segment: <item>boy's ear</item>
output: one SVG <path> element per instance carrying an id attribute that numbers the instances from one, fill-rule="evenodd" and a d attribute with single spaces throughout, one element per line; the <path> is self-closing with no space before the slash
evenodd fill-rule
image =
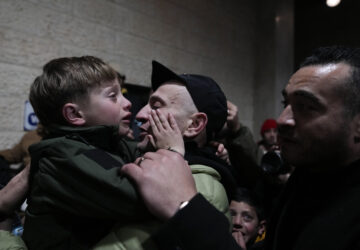
<path id="1" fill-rule="evenodd" d="M 63 116 L 68 123 L 72 125 L 79 126 L 80 126 L 84 125 L 86 121 L 85 120 L 81 111 L 80 110 L 78 105 L 73 103 L 67 103 L 63 106 L 62 111 Z"/>
<path id="2" fill-rule="evenodd" d="M 258 234 L 259 236 L 263 234 L 264 232 L 265 234 L 266 224 L 266 220 L 263 220 L 259 222 L 258 229 Z"/>
<path id="3" fill-rule="evenodd" d="M 185 131 L 184 130 L 183 136 L 188 138 L 192 138 L 196 136 L 202 132 L 206 127 L 208 121 L 207 116 L 205 113 L 199 112 L 192 115 L 189 120 L 189 124 Z"/>

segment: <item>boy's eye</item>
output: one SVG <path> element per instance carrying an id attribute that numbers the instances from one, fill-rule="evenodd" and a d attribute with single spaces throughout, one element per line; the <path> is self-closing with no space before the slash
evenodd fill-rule
<path id="1" fill-rule="evenodd" d="M 231 210 L 230 211 L 230 215 L 232 216 L 236 216 L 237 213 L 235 212 L 237 211 Z"/>
<path id="2" fill-rule="evenodd" d="M 243 214 L 243 219 L 248 222 L 252 221 L 254 219 L 251 215 L 247 214 Z"/>

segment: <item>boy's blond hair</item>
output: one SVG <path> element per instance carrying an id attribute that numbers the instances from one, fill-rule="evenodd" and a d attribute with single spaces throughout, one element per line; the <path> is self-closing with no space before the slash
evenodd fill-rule
<path id="1" fill-rule="evenodd" d="M 92 89 L 106 82 L 114 81 L 117 77 L 117 72 L 110 66 L 98 58 L 91 56 L 84 56 L 82 57 L 71 57 L 54 59 L 44 65 L 42 74 L 36 78 L 31 86 L 29 98 L 36 114 L 43 126 L 46 127 L 52 124 L 66 125 L 67 123 L 63 116 L 62 111 L 64 104 L 71 102 L 79 102 L 86 101 L 89 94 Z"/>

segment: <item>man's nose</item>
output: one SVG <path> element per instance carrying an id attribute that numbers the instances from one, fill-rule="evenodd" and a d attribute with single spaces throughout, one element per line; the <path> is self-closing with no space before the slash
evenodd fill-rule
<path id="1" fill-rule="evenodd" d="M 148 103 L 147 105 L 146 105 L 138 112 L 136 116 L 136 120 L 141 121 L 143 123 L 147 122 L 149 118 L 149 116 L 151 109 Z"/>
<path id="2" fill-rule="evenodd" d="M 295 124 L 295 122 L 291 105 L 288 105 L 282 112 L 278 118 L 277 121 L 278 126 L 294 126 Z"/>

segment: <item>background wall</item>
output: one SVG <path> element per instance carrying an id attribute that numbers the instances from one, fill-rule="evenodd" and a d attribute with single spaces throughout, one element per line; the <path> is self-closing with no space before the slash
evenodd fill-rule
<path id="1" fill-rule="evenodd" d="M 127 76 L 127 82 L 145 86 L 149 86 L 152 58 L 160 61 L 178 73 L 197 73 L 211 76 L 220 84 L 228 98 L 239 106 L 240 120 L 252 129 L 256 128 L 255 135 L 258 135 L 258 122 L 277 112 L 273 101 L 269 107 L 265 104 L 275 96 L 263 94 L 278 88 L 276 73 L 279 65 L 275 63 L 273 55 L 279 43 L 276 37 L 275 16 L 279 5 L 272 6 L 268 11 L 265 0 L 51 0 L 0 0 L 0 148 L 9 147 L 19 140 L 23 133 L 23 121 L 24 103 L 27 99 L 29 87 L 33 80 L 41 71 L 41 67 L 54 57 L 92 55 L 97 56 L 114 65 L 116 69 Z M 273 66 L 264 68 L 259 66 L 262 62 Z M 292 37 L 291 29 L 286 35 Z M 264 78 L 269 80 L 260 83 Z"/>

